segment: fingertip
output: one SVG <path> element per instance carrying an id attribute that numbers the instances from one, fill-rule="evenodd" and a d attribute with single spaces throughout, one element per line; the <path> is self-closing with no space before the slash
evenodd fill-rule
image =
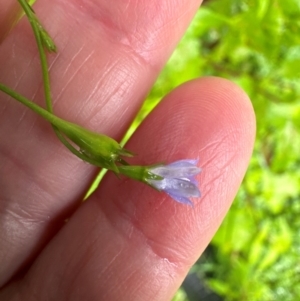
<path id="1" fill-rule="evenodd" d="M 187 158 L 200 158 L 199 165 L 203 170 L 197 177 L 202 197 L 193 199 L 194 208 L 180 204 L 163 194 L 130 180 L 118 181 L 109 176 L 105 179 L 98 195 L 102 199 L 113 201 L 120 210 L 134 224 L 138 224 L 141 231 L 154 245 L 160 255 L 185 266 L 190 266 L 200 255 L 216 231 L 230 206 L 244 176 L 252 152 L 255 134 L 255 118 L 251 103 L 245 92 L 235 84 L 227 80 L 213 77 L 207 77 L 185 83 L 166 96 L 156 109 L 152 112 L 135 133 L 126 147 L 141 155 L 134 159 L 134 164 L 152 164 L 156 162 L 164 162 L 168 163 Z M 104 202 L 102 209 L 106 210 Z"/>

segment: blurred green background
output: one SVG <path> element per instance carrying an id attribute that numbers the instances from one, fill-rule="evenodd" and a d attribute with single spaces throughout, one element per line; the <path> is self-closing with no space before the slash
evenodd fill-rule
<path id="1" fill-rule="evenodd" d="M 130 130 L 129 135 L 161 99 L 168 92 L 183 82 L 197 77 L 210 75 L 219 76 L 232 80 L 243 88 L 251 98 L 257 116 L 257 137 L 254 152 L 245 178 L 237 196 L 225 220 L 204 255 L 194 266 L 191 271 L 192 277 L 186 281 L 173 300 L 177 301 L 226 300 L 269 301 L 276 300 L 300 300 L 300 174 L 300 0 L 210 0 L 203 3 L 189 29 L 161 74 Z"/>

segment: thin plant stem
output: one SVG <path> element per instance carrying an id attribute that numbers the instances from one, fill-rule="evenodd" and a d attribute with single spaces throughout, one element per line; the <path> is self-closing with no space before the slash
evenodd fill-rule
<path id="1" fill-rule="evenodd" d="M 39 54 L 41 62 L 42 72 L 44 87 L 44 91 L 47 109 L 48 111 L 52 113 L 53 111 L 51 94 L 50 83 L 48 68 L 48 65 L 46 55 L 42 41 L 40 33 L 40 30 L 37 24 L 37 21 L 35 16 L 34 13 L 29 5 L 26 1 L 27 0 L 18 0 L 18 1 L 22 7 L 30 23 L 37 43 Z"/>
<path id="2" fill-rule="evenodd" d="M 53 126 L 58 127 L 62 124 L 67 122 L 62 119 L 42 108 L 36 104 L 20 94 L 4 85 L 0 83 L 0 90 L 18 101 L 33 111 L 41 116 L 46 120 L 50 122 Z M 67 141 L 67 145 L 63 142 L 67 140 L 63 137 L 62 143 L 75 155 L 84 161 L 85 161 L 93 165 L 101 167 L 96 161 L 88 157 L 84 154 L 79 151 L 75 148 Z M 58 132 L 59 135 L 62 135 L 59 131 Z"/>
<path id="3" fill-rule="evenodd" d="M 44 92 L 46 103 L 47 110 L 51 113 L 53 113 L 52 96 L 51 97 L 50 81 L 48 67 L 47 59 L 45 49 L 42 40 L 40 32 L 41 28 L 41 25 L 38 25 L 39 23 L 30 5 L 24 0 L 18 0 L 24 11 L 31 25 L 37 43 L 41 64 L 43 80 L 44 88 Z M 74 154 L 80 158 L 92 164 L 91 161 L 70 144 L 69 142 L 62 134 L 56 126 L 52 124 L 52 126 L 57 136 L 62 143 Z M 85 157 L 85 159 L 82 158 Z"/>

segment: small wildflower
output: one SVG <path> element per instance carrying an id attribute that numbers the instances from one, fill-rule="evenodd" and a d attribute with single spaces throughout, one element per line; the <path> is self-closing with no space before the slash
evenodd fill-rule
<path id="1" fill-rule="evenodd" d="M 196 182 L 195 176 L 201 172 L 201 169 L 196 166 L 197 160 L 180 160 L 175 162 L 168 165 L 162 166 L 158 166 L 150 168 L 149 171 L 153 174 L 163 178 L 158 180 L 156 179 L 147 179 L 148 184 L 157 189 L 166 193 L 176 201 L 184 204 L 193 205 L 189 198 L 192 197 L 200 197 L 201 195 Z"/>

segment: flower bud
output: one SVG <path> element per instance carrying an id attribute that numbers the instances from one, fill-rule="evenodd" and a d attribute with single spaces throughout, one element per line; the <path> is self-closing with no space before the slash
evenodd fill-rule
<path id="1" fill-rule="evenodd" d="M 112 170 L 117 173 L 119 172 L 118 168 L 115 163 L 120 161 L 122 156 L 133 156 L 133 154 L 120 146 L 115 140 L 105 135 L 96 133 L 77 125 L 61 119 L 59 123 L 55 122 L 55 126 L 80 148 L 80 152 L 82 153 L 94 161 L 96 161 L 98 166 Z"/>

